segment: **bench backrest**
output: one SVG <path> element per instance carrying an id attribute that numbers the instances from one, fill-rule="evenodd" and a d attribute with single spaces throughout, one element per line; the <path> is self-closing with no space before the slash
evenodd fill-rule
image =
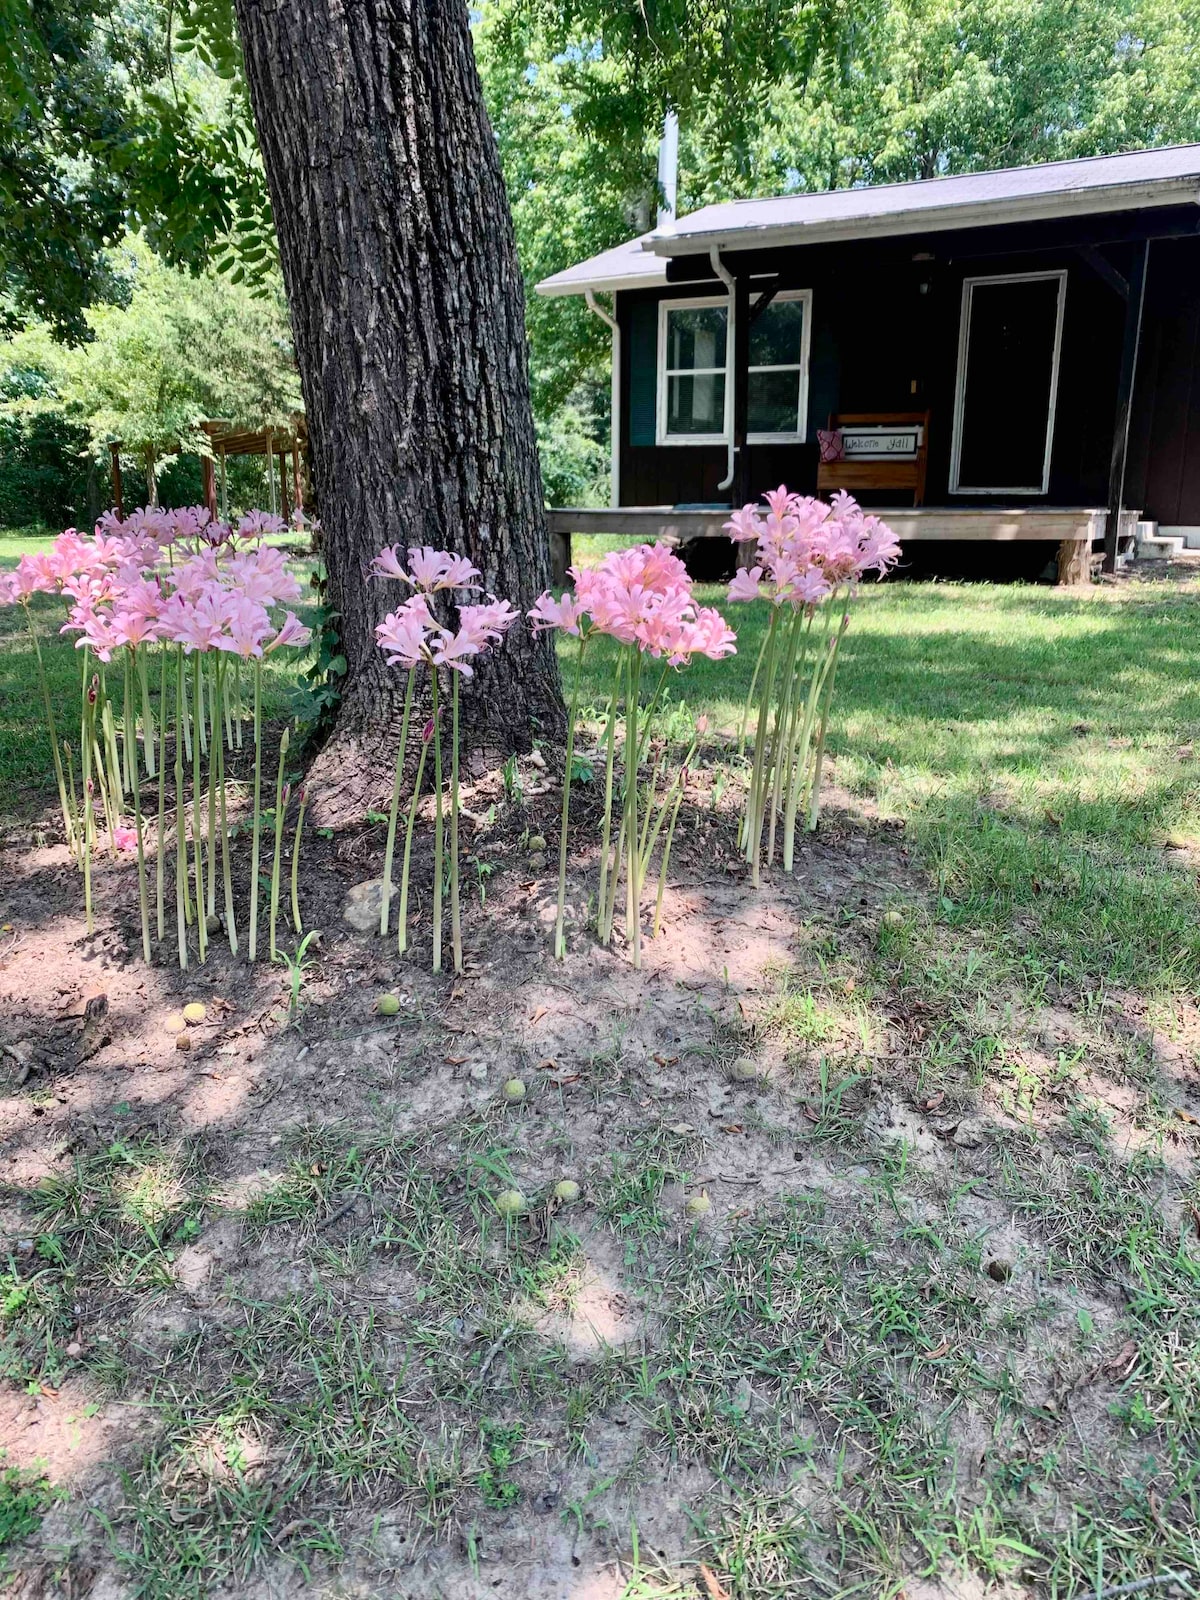
<path id="1" fill-rule="evenodd" d="M 928 453 L 929 415 L 928 411 L 900 413 L 836 413 L 830 415 L 828 428 L 846 433 L 880 432 L 880 453 L 849 454 L 840 460 L 818 462 L 817 489 L 820 496 L 842 488 L 851 493 L 861 490 L 895 490 L 912 493 L 914 506 L 922 505 L 924 499 Z M 890 455 L 883 453 L 884 442 L 890 432 L 893 436 L 906 430 L 916 433 L 915 448 Z"/>

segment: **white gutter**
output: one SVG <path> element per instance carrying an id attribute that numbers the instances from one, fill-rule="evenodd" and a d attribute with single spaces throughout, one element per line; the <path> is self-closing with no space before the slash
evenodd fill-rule
<path id="1" fill-rule="evenodd" d="M 906 235 L 1147 209 L 1174 203 L 1200 204 L 1200 186 L 1195 175 L 1148 182 L 1044 193 L 1040 195 L 910 207 L 885 213 L 869 213 L 809 221 L 757 222 L 711 228 L 689 228 L 686 221 L 672 233 L 653 233 L 644 240 L 643 249 L 663 257 L 710 253 L 713 248 L 750 250 L 761 244 L 770 247 Z M 734 202 L 748 207 L 773 203 L 769 201 Z"/>
<path id="2" fill-rule="evenodd" d="M 615 508 L 620 506 L 620 452 L 621 430 L 620 385 L 620 328 L 616 317 L 596 302 L 594 290 L 589 287 L 584 290 L 585 301 L 589 309 L 611 328 L 611 408 L 610 505 Z"/>
<path id="3" fill-rule="evenodd" d="M 710 260 L 714 273 L 725 284 L 728 294 L 727 339 L 726 367 L 727 377 L 727 415 L 729 408 L 729 401 L 733 394 L 732 380 L 735 355 L 736 287 L 735 279 L 720 259 L 718 247 L 714 244 L 709 251 Z M 717 485 L 718 492 L 729 489 L 734 482 L 736 449 L 733 420 L 730 416 L 727 449 L 727 472 L 724 480 Z"/>

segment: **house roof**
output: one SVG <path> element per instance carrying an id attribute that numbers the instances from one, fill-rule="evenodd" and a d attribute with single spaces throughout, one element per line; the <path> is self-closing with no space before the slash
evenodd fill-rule
<path id="1" fill-rule="evenodd" d="M 1200 205 L 1200 143 L 894 184 L 719 203 L 676 219 L 672 228 L 650 233 L 566 270 L 537 285 L 544 294 L 582 293 L 587 289 L 626 289 L 666 281 L 644 270 L 646 256 L 663 269 L 663 258 L 703 253 L 713 249 L 742 249 L 829 242 L 850 238 L 883 237 L 1192 203 Z"/>
<path id="2" fill-rule="evenodd" d="M 585 293 L 588 289 L 605 291 L 662 285 L 666 282 L 666 267 L 664 259 L 649 252 L 645 247 L 652 235 L 646 234 L 600 253 L 596 256 L 550 276 L 537 284 L 537 293 L 548 296 L 561 296 Z"/>

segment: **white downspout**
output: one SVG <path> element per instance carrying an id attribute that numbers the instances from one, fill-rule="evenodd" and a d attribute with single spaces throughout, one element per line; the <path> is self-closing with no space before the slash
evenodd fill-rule
<path id="1" fill-rule="evenodd" d="M 718 246 L 712 245 L 709 254 L 710 262 L 716 275 L 726 287 L 728 295 L 727 336 L 727 412 L 728 416 L 728 398 L 732 398 L 733 391 L 735 354 L 736 284 L 733 276 L 721 261 Z M 730 416 L 727 450 L 727 471 L 725 479 L 717 485 L 719 491 L 729 489 L 734 482 L 736 449 L 732 420 Z"/>
<path id="2" fill-rule="evenodd" d="M 620 453 L 621 431 L 620 406 L 620 364 L 621 352 L 619 323 L 615 317 L 597 302 L 594 291 L 590 288 L 585 291 L 585 300 L 589 309 L 610 327 L 612 335 L 611 380 L 611 430 L 610 504 L 614 509 L 620 505 Z"/>

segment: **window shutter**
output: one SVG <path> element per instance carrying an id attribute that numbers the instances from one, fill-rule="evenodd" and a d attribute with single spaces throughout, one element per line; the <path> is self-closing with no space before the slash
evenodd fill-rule
<path id="1" fill-rule="evenodd" d="M 631 308 L 629 324 L 629 444 L 634 445 L 655 445 L 656 437 L 658 311 L 658 301 L 636 301 Z"/>

